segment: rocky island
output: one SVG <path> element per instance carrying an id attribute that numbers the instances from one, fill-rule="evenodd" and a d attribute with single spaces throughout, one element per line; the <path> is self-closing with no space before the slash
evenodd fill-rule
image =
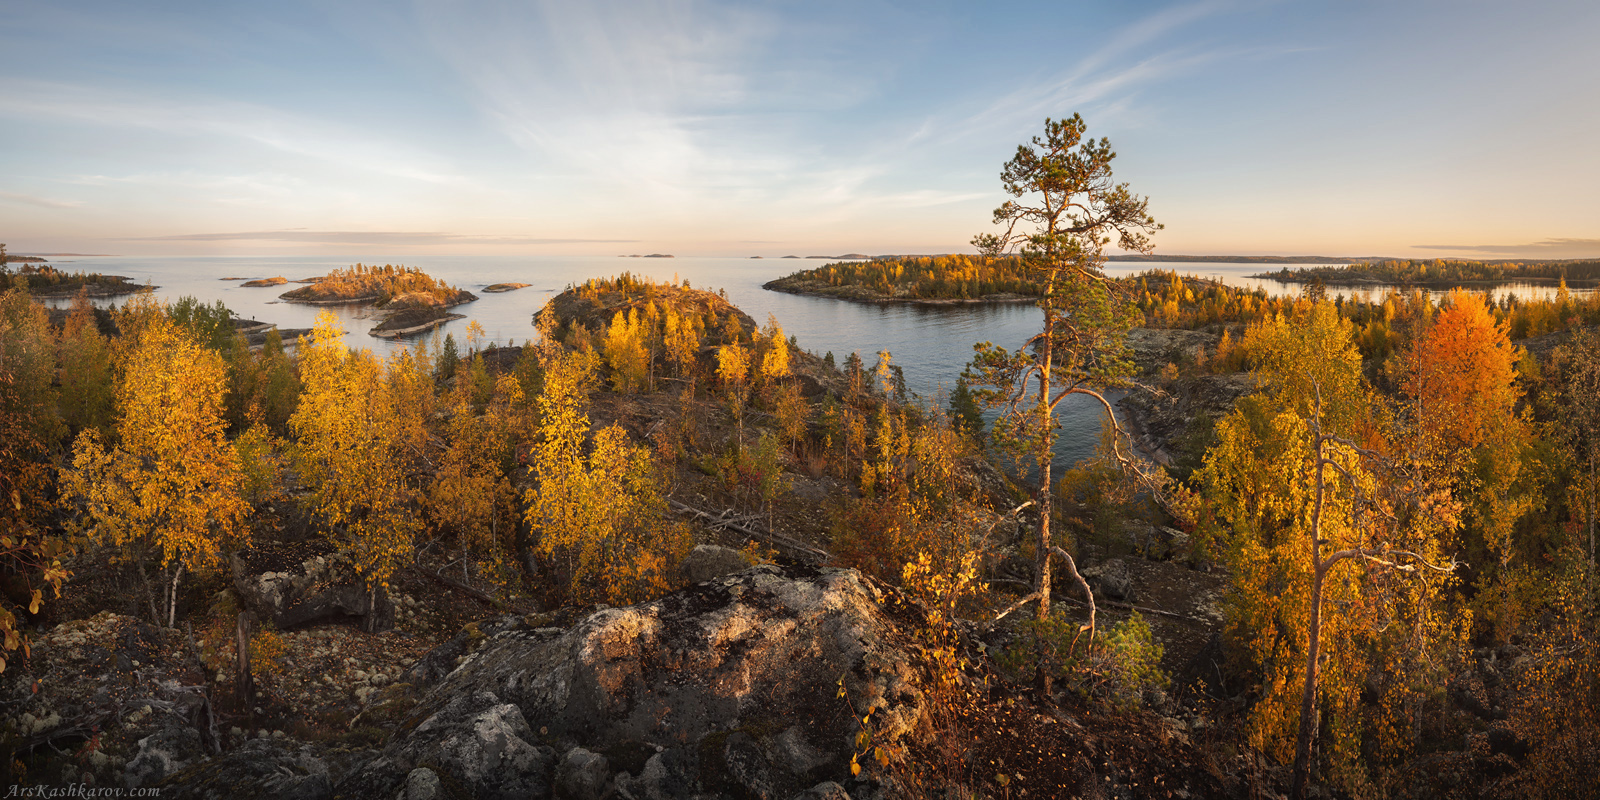
<path id="1" fill-rule="evenodd" d="M 478 299 L 476 295 L 437 280 L 418 269 L 389 265 L 379 266 L 356 265 L 310 281 L 302 281 L 309 285 L 279 295 L 284 300 L 312 305 L 369 304 L 390 313 L 383 322 L 369 331 L 369 335 L 391 338 L 423 332 L 464 316 L 450 313 L 446 309 Z"/>
<path id="2" fill-rule="evenodd" d="M 260 288 L 287 284 L 287 279 L 281 276 L 246 281 L 240 286 L 252 288 Z"/>

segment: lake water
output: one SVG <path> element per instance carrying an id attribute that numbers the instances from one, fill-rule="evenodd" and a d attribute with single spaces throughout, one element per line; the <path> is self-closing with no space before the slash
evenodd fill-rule
<path id="1" fill-rule="evenodd" d="M 372 309 L 359 307 L 314 307 L 278 301 L 278 296 L 296 285 L 250 288 L 220 278 L 317 277 L 359 261 L 366 264 L 405 263 L 479 295 L 480 300 L 453 309 L 467 317 L 438 328 L 438 337 L 450 332 L 464 345 L 467 323 L 476 319 L 493 342 L 521 344 L 534 335 L 532 316 L 549 299 L 571 284 L 627 271 L 659 280 L 686 279 L 696 288 L 726 291 L 728 299 L 762 324 L 773 314 L 787 333 L 796 336 L 801 347 L 820 355 L 831 351 L 839 363 L 856 351 L 870 369 L 879 350 L 887 350 L 904 370 L 910 390 L 931 401 L 951 388 L 972 354 L 973 343 L 988 340 L 1013 350 L 1039 328 L 1040 310 L 1030 305 L 947 307 L 859 304 L 766 291 L 760 285 L 771 279 L 828 262 L 817 260 L 680 257 L 659 259 L 588 256 L 405 256 L 353 259 L 345 257 L 103 257 L 51 260 L 59 268 L 125 275 L 137 282 L 158 285 L 156 296 L 169 302 L 188 295 L 208 303 L 220 300 L 239 317 L 274 322 L 281 328 L 308 328 L 324 308 L 340 316 L 349 345 L 387 355 L 416 341 L 387 340 L 365 335 L 379 321 Z M 1273 295 L 1299 294 L 1300 286 L 1244 277 L 1280 265 L 1188 263 L 1111 263 L 1107 272 L 1123 276 L 1157 268 L 1216 278 L 1240 288 L 1263 288 Z M 1067 465 L 1092 454 L 1103 422 L 1101 406 L 1091 398 L 1073 397 L 1062 404 L 1060 462 Z M 503 282 L 528 283 L 530 287 L 503 294 L 485 294 L 482 287 Z M 1529 297 L 1554 292 L 1548 287 L 1523 287 Z"/>

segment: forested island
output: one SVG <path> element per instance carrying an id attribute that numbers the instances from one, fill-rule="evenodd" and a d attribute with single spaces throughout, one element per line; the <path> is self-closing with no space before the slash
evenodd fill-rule
<path id="1" fill-rule="evenodd" d="M 1576 260 L 1528 262 L 1455 260 L 1449 259 L 1402 260 L 1389 259 L 1360 262 L 1341 266 L 1286 269 L 1251 276 L 1289 283 L 1309 283 L 1317 281 L 1334 286 L 1359 286 L 1365 284 L 1411 285 L 1435 288 L 1449 288 L 1457 286 L 1493 286 L 1514 283 L 1541 283 L 1553 285 L 1563 281 L 1575 286 L 1593 286 L 1600 282 L 1600 260 Z"/>
<path id="2" fill-rule="evenodd" d="M 958 254 L 952 255 L 840 262 L 800 271 L 764 284 L 763 289 L 864 302 L 918 302 L 937 303 L 986 302 L 1032 302 L 1040 292 L 1036 277 L 1029 275 L 1017 258 L 989 258 Z"/>
<path id="3" fill-rule="evenodd" d="M 8 256 L 0 245 L 0 270 L 11 284 L 24 286 L 32 293 L 42 297 L 68 297 L 84 291 L 91 297 L 113 297 L 150 291 L 158 287 L 134 283 L 124 276 L 77 271 L 67 272 L 47 263 L 44 258 Z M 22 266 L 13 269 L 8 265 L 16 263 Z"/>

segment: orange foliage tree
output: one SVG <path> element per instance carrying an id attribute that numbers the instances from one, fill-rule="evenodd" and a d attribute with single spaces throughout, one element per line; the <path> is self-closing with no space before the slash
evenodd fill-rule
<path id="1" fill-rule="evenodd" d="M 1471 450 L 1496 437 L 1509 433 L 1516 423 L 1513 411 L 1520 394 L 1515 385 L 1515 366 L 1522 353 L 1510 343 L 1505 327 L 1494 320 L 1480 295 L 1457 289 L 1450 294 L 1448 304 L 1399 359 L 1400 389 L 1418 411 L 1418 431 L 1426 437 L 1420 446 L 1456 451 Z"/>
<path id="2" fill-rule="evenodd" d="M 1209 517 L 1234 581 L 1226 602 L 1228 638 L 1260 672 L 1261 697 L 1250 712 L 1249 734 L 1252 744 L 1285 761 L 1293 760 L 1296 795 L 1301 794 L 1311 770 L 1313 745 L 1320 736 L 1329 777 L 1350 790 L 1368 781 L 1367 750 L 1396 754 L 1406 749 L 1404 712 L 1440 678 L 1428 656 L 1452 630 L 1437 606 L 1443 580 L 1398 583 L 1396 576 L 1453 569 L 1439 551 L 1439 536 L 1453 521 L 1451 509 L 1404 467 L 1389 457 L 1390 414 L 1363 377 L 1352 325 L 1327 301 L 1301 305 L 1293 318 L 1274 318 L 1249 328 L 1244 344 L 1256 359 L 1264 391 L 1245 399 L 1221 422 L 1200 474 Z M 1362 691 L 1376 687 L 1377 708 L 1363 708 Z"/>
<path id="3" fill-rule="evenodd" d="M 1523 352 L 1510 342 L 1505 326 L 1497 322 L 1481 296 L 1458 289 L 1450 293 L 1444 306 L 1430 316 L 1412 344 L 1396 358 L 1395 371 L 1408 425 L 1404 439 L 1408 451 L 1455 487 L 1456 496 L 1468 504 L 1461 549 L 1474 570 L 1485 620 L 1505 635 L 1530 613 L 1541 592 L 1527 562 L 1529 542 L 1518 542 L 1519 522 L 1540 508 L 1544 500 L 1540 488 L 1549 471 L 1539 461 L 1528 421 L 1515 410 L 1522 395 L 1515 367 Z"/>
<path id="4" fill-rule="evenodd" d="M 46 465 L 48 447 L 47 432 L 55 427 L 48 421 L 54 409 L 46 404 L 51 362 L 45 357 L 50 339 L 41 306 L 32 303 L 25 291 L 0 291 L 0 574 L 10 577 L 0 595 L 0 672 L 5 669 L 7 653 L 20 649 L 27 655 L 29 648 L 18 621 L 23 609 L 36 614 L 44 598 L 44 589 L 50 588 L 57 597 L 67 574 L 60 561 L 68 555 L 64 541 L 46 533 L 42 524 L 50 505 L 46 501 L 54 477 Z"/>

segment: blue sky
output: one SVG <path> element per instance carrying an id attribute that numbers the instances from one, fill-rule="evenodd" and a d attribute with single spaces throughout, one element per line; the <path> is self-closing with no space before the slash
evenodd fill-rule
<path id="1" fill-rule="evenodd" d="M 6 0 L 0 17 L 0 238 L 15 252 L 286 254 L 671 252 L 688 255 L 757 255 L 958 251 L 989 225 L 1003 162 L 1050 117 L 1078 112 L 1119 151 L 1116 169 L 1165 225 L 1156 252 L 1509 257 L 1600 257 L 1600 2 L 1334 1 L 1319 2 L 651 2 L 41 2 Z"/>

